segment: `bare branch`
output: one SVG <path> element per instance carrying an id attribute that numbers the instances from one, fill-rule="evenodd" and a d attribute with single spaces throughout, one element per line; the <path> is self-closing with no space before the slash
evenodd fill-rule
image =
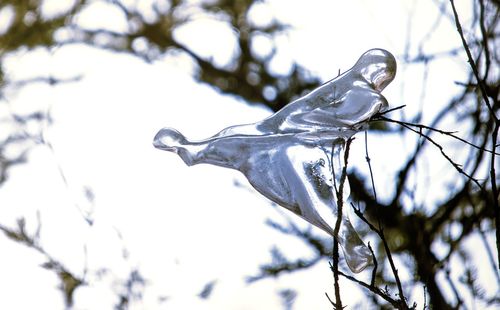
<path id="1" fill-rule="evenodd" d="M 343 205 L 344 199 L 343 195 L 344 185 L 347 178 L 347 172 L 348 160 L 350 148 L 351 143 L 353 139 L 351 138 L 345 142 L 344 162 L 340 178 L 338 190 L 336 186 L 335 186 L 337 201 L 337 218 L 334 230 L 334 235 L 338 236 L 342 219 L 343 219 Z M 336 236 L 333 241 L 333 249 L 332 262 L 331 269 L 333 273 L 334 279 L 335 296 L 336 298 L 334 306 L 335 309 L 343 309 L 340 292 L 339 279 L 338 275 L 339 275 L 338 263 L 339 261 L 339 245 Z M 332 174 L 332 178 L 335 183 L 335 171 L 332 163 L 331 168 Z M 332 154 L 333 152 L 334 145 L 332 145 Z"/>
<path id="2" fill-rule="evenodd" d="M 422 129 L 418 130 L 413 129 L 410 124 L 409 126 L 404 122 L 399 121 L 386 118 L 381 115 L 380 119 L 386 121 L 396 123 L 409 130 L 416 133 L 424 138 L 439 149 L 444 158 L 461 174 L 465 176 L 470 180 L 476 184 L 480 189 L 484 191 L 484 187 L 480 184 L 478 180 L 473 177 L 463 170 L 461 166 L 453 161 L 444 151 L 443 147 L 427 135 L 422 132 Z"/>
<path id="3" fill-rule="evenodd" d="M 498 119 L 495 114 L 493 107 L 491 106 L 483 80 L 480 78 L 476 63 L 473 58 L 463 33 L 458 14 L 455 7 L 454 0 L 450 0 L 451 5 L 453 12 L 457 30 L 460 35 L 461 41 L 462 39 L 463 46 L 468 58 L 468 61 L 476 78 L 484 100 L 494 119 L 498 122 Z"/>
<path id="4" fill-rule="evenodd" d="M 370 121 L 385 121 L 398 124 L 404 127 L 403 125 L 418 128 L 420 133 L 424 129 L 442 134 L 453 138 L 468 145 L 477 149 L 483 151 L 496 155 L 500 155 L 500 153 L 497 153 L 492 150 L 487 149 L 476 145 L 454 134 L 457 132 L 450 131 L 446 131 L 442 130 L 429 126 L 408 122 L 395 120 L 382 116 L 382 115 L 386 113 L 382 113 L 374 116 Z M 388 112 L 390 111 L 385 111 Z"/>
<path id="5" fill-rule="evenodd" d="M 377 196 L 376 191 L 374 180 L 373 173 L 371 165 L 371 160 L 368 153 L 368 146 L 367 131 L 365 131 L 365 158 L 367 162 L 369 168 L 370 176 L 372 187 L 373 192 L 374 196 L 374 199 L 377 200 Z"/>
<path id="6" fill-rule="evenodd" d="M 341 271 L 339 271 L 339 274 L 344 277 L 354 282 L 367 289 L 376 295 L 381 297 L 392 305 L 394 308 L 399 309 L 409 309 L 406 307 L 401 307 L 401 305 L 399 301 L 392 298 L 382 290 L 376 287 L 374 287 L 370 285 L 351 276 L 347 275 Z"/>
<path id="7" fill-rule="evenodd" d="M 406 303 L 406 299 L 403 291 L 401 282 L 398 275 L 398 271 L 394 263 L 391 252 L 384 234 L 383 228 L 381 227 L 377 228 L 370 223 L 364 216 L 359 208 L 356 208 L 352 203 L 351 205 L 354 210 L 355 214 L 369 226 L 371 230 L 375 232 L 379 237 L 383 243 L 384 248 L 391 267 L 391 269 L 395 278 L 396 284 L 398 289 L 399 297 L 399 301 L 400 307 L 403 307 L 403 309 L 409 309 Z"/>
<path id="8" fill-rule="evenodd" d="M 371 279 L 370 286 L 375 287 L 376 273 L 377 273 L 378 263 L 376 257 L 372 248 L 370 244 L 371 243 L 368 243 L 368 247 L 372 255 L 374 266 L 374 267 L 372 271 L 372 275 Z"/>

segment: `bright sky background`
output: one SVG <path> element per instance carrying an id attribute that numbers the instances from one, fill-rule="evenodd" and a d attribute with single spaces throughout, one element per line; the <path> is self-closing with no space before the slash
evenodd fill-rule
<path id="1" fill-rule="evenodd" d="M 49 73 L 59 78 L 83 74 L 82 81 L 51 87 L 39 84 L 29 86 L 17 93 L 7 93 L 9 103 L 0 105 L 0 113 L 33 111 L 40 108 L 51 113 L 54 123 L 45 127 L 44 136 L 54 147 L 38 146 L 30 153 L 28 163 L 11 169 L 9 179 L 0 190 L 0 216 L 3 224 L 14 225 L 16 218 L 26 216 L 29 227 L 36 227 L 36 212 L 40 212 L 42 225 L 41 238 L 44 248 L 80 276 L 86 263 L 91 272 L 104 267 L 112 269 L 102 280 L 89 274 L 90 285 L 76 290 L 75 309 L 110 309 L 115 300 L 113 279 L 125 279 L 132 268 L 138 268 L 148 281 L 143 299 L 133 309 L 282 309 L 276 292 L 287 288 L 298 289 L 295 309 L 329 309 L 324 292 L 333 293 L 333 280 L 326 261 L 304 272 L 246 285 L 243 277 L 257 273 L 259 264 L 269 261 L 271 245 L 279 245 L 290 257 L 304 255 L 305 248 L 293 238 L 287 238 L 264 225 L 266 217 L 282 222 L 282 216 L 267 200 L 248 188 L 234 186 L 235 180 L 246 185 L 246 180 L 237 172 L 206 165 L 188 167 L 175 155 L 153 149 L 151 142 L 156 131 L 165 126 L 177 128 L 191 139 L 205 138 L 230 125 L 257 121 L 269 115 L 270 111 L 261 107 L 249 106 L 237 99 L 221 95 L 209 87 L 195 82 L 190 74 L 189 62 L 185 59 L 166 58 L 149 64 L 130 56 L 113 54 L 84 46 L 68 46 L 49 53 L 45 51 L 23 52 L 8 59 L 5 64 L 8 75 L 20 79 Z M 278 72 L 286 71 L 292 59 L 327 80 L 350 68 L 363 52 L 374 47 L 385 48 L 397 56 L 404 53 L 408 32 L 412 42 L 417 42 L 429 32 L 439 11 L 433 1 L 295 1 L 275 0 L 257 7 L 253 13 L 256 22 L 264 23 L 273 16 L 295 26 L 288 34 L 278 37 L 279 56 L 272 68 Z M 63 306 L 55 275 L 39 267 L 44 258 L 1 236 L 0 243 L 2 254 L 0 269 L 0 309 L 59 309 Z M 428 92 L 421 104 L 422 67 L 406 68 L 401 64 L 395 81 L 383 92 L 392 106 L 407 104 L 406 113 L 411 114 L 424 106 L 424 122 L 437 108 L 434 102 L 445 102 L 457 89 L 449 88 L 453 81 L 464 79 L 464 63 L 446 60 L 433 65 L 428 74 L 428 83 L 441 91 Z M 211 55 L 220 63 L 227 62 L 229 55 L 219 54 L 231 41 L 231 32 L 217 23 L 202 19 L 179 31 L 178 36 L 200 54 Z M 404 159 L 403 154 L 392 153 L 392 158 L 385 150 L 396 143 L 405 148 L 404 142 L 390 137 L 380 141 L 374 138 L 370 150 L 379 185 L 392 179 L 385 168 Z M 125 25 L 119 15 L 98 3 L 77 19 L 82 25 L 120 30 Z M 425 45 L 425 51 L 440 51 L 461 45 L 452 23 L 445 17 Z M 366 170 L 362 139 L 356 139 L 350 162 L 357 170 Z M 363 299 L 353 284 L 341 281 L 344 303 L 351 306 Z M 196 297 L 206 283 L 213 280 L 218 281 L 209 300 L 202 300 Z M 83 194 L 85 186 L 91 188 L 96 197 L 94 205 L 89 204 Z M 79 213 L 93 210 L 94 225 L 88 226 Z M 61 1 L 47 1 L 47 12 L 58 11 Z M 469 7 L 460 8 L 462 20 L 467 21 Z M 415 293 L 411 300 L 422 303 L 422 291 Z M 131 253 L 127 261 L 122 258 L 123 246 Z M 258 47 L 264 50 L 269 47 L 264 38 Z M 169 297 L 161 306 L 157 301 L 160 296 Z M 416 11 L 409 21 L 408 11 Z"/>

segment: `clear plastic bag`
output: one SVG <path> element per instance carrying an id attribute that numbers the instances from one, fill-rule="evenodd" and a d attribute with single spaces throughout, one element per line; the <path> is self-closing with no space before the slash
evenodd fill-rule
<path id="1" fill-rule="evenodd" d="M 337 206 L 337 197 L 344 161 L 344 149 L 347 140 L 359 131 L 364 129 L 370 118 L 388 107 L 387 101 L 380 93 L 394 78 L 396 71 L 396 61 L 392 54 L 382 49 L 373 49 L 364 53 L 350 70 L 318 87 L 305 96 L 290 103 L 271 116 L 257 123 L 232 126 L 205 140 L 199 141 L 189 141 L 181 133 L 171 128 L 161 129 L 154 138 L 154 146 L 159 149 L 177 153 L 187 165 L 206 163 L 241 171 L 258 192 L 333 236 L 338 213 Z M 371 263 L 371 254 L 352 226 L 346 212 L 342 212 L 341 226 L 336 236 L 343 250 L 344 256 L 351 271 L 360 272 Z M 347 178 L 343 185 L 342 198 L 345 207 L 350 191 Z"/>

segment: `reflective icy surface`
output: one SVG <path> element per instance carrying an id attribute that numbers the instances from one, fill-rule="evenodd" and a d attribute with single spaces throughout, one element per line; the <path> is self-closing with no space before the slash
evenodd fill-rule
<path id="1" fill-rule="evenodd" d="M 271 116 L 257 123 L 232 126 L 203 141 L 190 141 L 173 128 L 162 128 L 153 139 L 156 148 L 177 153 L 187 165 L 206 163 L 238 170 L 244 174 L 252 186 L 263 195 L 333 236 L 337 215 L 337 198 L 335 189 L 339 187 L 342 168 L 344 164 L 344 153 L 345 141 L 359 131 L 363 129 L 370 117 L 376 113 L 387 108 L 387 101 L 380 93 L 394 78 L 396 71 L 396 62 L 391 53 L 381 49 L 372 49 L 363 54 L 352 68 L 336 78 L 324 84 L 303 97 L 289 104 Z M 361 240 L 351 224 L 345 211 L 348 207 L 349 185 L 346 180 L 343 192 L 344 209 L 341 226 L 337 236 L 349 268 L 354 272 L 360 272 L 371 263 L 371 255 L 369 250 Z"/>

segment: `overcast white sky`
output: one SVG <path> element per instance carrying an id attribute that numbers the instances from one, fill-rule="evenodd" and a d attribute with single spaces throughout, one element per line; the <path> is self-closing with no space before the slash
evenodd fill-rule
<path id="1" fill-rule="evenodd" d="M 66 264 L 74 272 L 81 275 L 86 263 L 91 272 L 104 267 L 110 268 L 110 274 L 101 279 L 88 275 L 92 285 L 76 290 L 76 309 L 109 309 L 114 302 L 113 279 L 126 278 L 131 268 L 138 268 L 148 281 L 143 301 L 133 306 L 138 309 L 280 309 L 279 290 L 287 288 L 297 289 L 296 309 L 329 309 L 324 293 L 333 291 L 333 281 L 326 262 L 293 275 L 246 285 L 242 277 L 257 273 L 259 264 L 269 261 L 271 245 L 279 245 L 290 256 L 301 256 L 307 249 L 295 240 L 283 236 L 263 224 L 266 217 L 282 221 L 280 213 L 252 190 L 234 186 L 235 180 L 247 185 L 244 178 L 234 171 L 203 165 L 188 168 L 177 156 L 154 149 L 150 143 L 157 130 L 165 126 L 177 128 L 190 138 L 204 138 L 230 125 L 257 121 L 269 115 L 270 111 L 260 107 L 247 105 L 235 98 L 224 96 L 192 80 L 186 60 L 167 58 L 148 64 L 130 56 L 113 54 L 83 46 L 68 46 L 49 53 L 45 51 L 25 52 L 10 57 L 5 63 L 7 74 L 15 79 L 50 74 L 60 78 L 83 74 L 82 81 L 51 87 L 39 84 L 30 86 L 17 93 L 8 93 L 0 108 L 2 116 L 41 108 L 51 113 L 55 123 L 46 127 L 44 135 L 54 149 L 39 145 L 30 154 L 28 163 L 12 169 L 9 180 L 0 189 L 0 216 L 3 224 L 13 225 L 17 217 L 26 216 L 29 227 L 36 227 L 36 212 L 40 211 L 42 224 L 41 241 L 46 250 Z M 363 52 L 374 47 L 384 48 L 397 55 L 403 55 L 408 32 L 416 43 L 432 28 L 430 22 L 440 13 L 433 1 L 296 1 L 274 0 L 256 8 L 253 14 L 257 22 L 264 22 L 274 16 L 295 26 L 288 34 L 278 38 L 280 56 L 272 66 L 277 72 L 286 70 L 293 59 L 327 80 L 350 68 Z M 2 254 L 0 268 L 0 309 L 59 309 L 63 306 L 55 275 L 39 267 L 43 258 L 1 236 L 0 243 Z M 231 32 L 213 21 L 200 20 L 176 34 L 202 55 L 212 55 L 223 64 L 230 55 L 214 53 L 231 43 Z M 396 79 L 384 92 L 392 106 L 407 104 L 406 112 L 410 114 L 421 108 L 420 99 L 422 68 L 406 68 L 401 64 Z M 464 76 L 462 64 L 450 60 L 437 63 L 430 70 L 428 83 L 444 90 L 426 93 L 424 110 L 430 114 L 437 109 L 432 102 L 446 102 L 455 90 L 448 87 Z M 90 27 L 105 27 L 118 30 L 125 25 L 116 12 L 108 10 L 104 4 L 97 4 L 80 17 L 79 22 Z M 371 155 L 380 184 L 392 180 L 385 167 L 403 159 L 395 154 L 390 159 L 384 150 L 390 144 L 403 142 L 388 138 L 371 146 Z M 446 50 L 460 45 L 451 21 L 444 19 L 425 45 L 426 51 Z M 358 139 L 353 147 L 351 164 L 358 169 L 365 170 L 362 139 Z M 346 304 L 352 306 L 363 297 L 350 282 L 342 281 Z M 218 281 L 210 299 L 202 300 L 196 297 L 206 283 L 213 280 Z M 92 207 L 83 196 L 84 187 L 90 187 L 96 196 Z M 88 227 L 80 213 L 91 211 L 95 224 Z M 62 1 L 47 1 L 47 7 L 56 10 Z M 468 7 L 464 6 L 461 12 L 463 21 L 467 20 Z M 424 294 L 416 292 L 412 299 L 421 302 Z M 131 254 L 126 261 L 122 256 L 122 246 Z M 157 304 L 160 296 L 169 297 L 163 304 Z M 221 46 L 213 52 L 206 46 Z M 408 21 L 408 11 L 416 12 Z M 68 181 L 65 185 L 59 167 Z M 264 39 L 260 48 L 268 48 Z"/>

